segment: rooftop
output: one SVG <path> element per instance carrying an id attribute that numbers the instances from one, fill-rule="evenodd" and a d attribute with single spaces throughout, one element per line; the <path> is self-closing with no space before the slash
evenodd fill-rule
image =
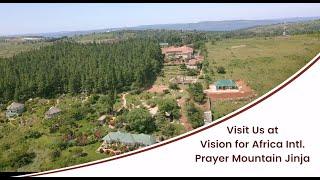
<path id="1" fill-rule="evenodd" d="M 237 83 L 236 85 L 235 81 L 229 79 L 226 79 L 222 80 L 218 80 L 215 84 L 218 88 L 219 86 L 222 87 L 237 87 Z"/>
<path id="2" fill-rule="evenodd" d="M 9 110 L 20 109 L 24 108 L 24 104 L 18 103 L 16 102 L 14 102 L 6 108 Z"/>
<path id="3" fill-rule="evenodd" d="M 103 140 L 109 143 L 116 142 L 120 142 L 127 145 L 140 144 L 147 146 L 156 143 L 156 139 L 153 136 L 145 134 L 134 134 L 123 132 L 118 131 L 116 132 L 112 132 L 108 133 L 104 138 L 103 136 Z"/>
<path id="4" fill-rule="evenodd" d="M 162 48 L 162 52 L 163 54 L 170 53 L 178 52 L 179 53 L 191 53 L 193 52 L 193 48 L 185 46 L 177 47 L 173 46 L 169 46 L 171 47 Z"/>
<path id="5" fill-rule="evenodd" d="M 55 113 L 59 113 L 62 111 L 58 108 L 56 107 L 52 107 L 44 114 L 48 115 L 57 114 Z"/>
<path id="6" fill-rule="evenodd" d="M 160 46 L 166 46 L 170 44 L 167 43 L 159 43 Z"/>

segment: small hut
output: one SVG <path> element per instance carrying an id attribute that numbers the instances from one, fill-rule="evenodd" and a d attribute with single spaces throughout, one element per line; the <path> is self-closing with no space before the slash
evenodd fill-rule
<path id="1" fill-rule="evenodd" d="M 45 114 L 45 118 L 48 119 L 54 118 L 54 117 L 58 116 L 61 112 L 61 110 L 59 108 L 55 107 L 51 107 Z"/>
<path id="2" fill-rule="evenodd" d="M 23 113 L 24 109 L 24 104 L 19 103 L 15 102 L 12 103 L 12 104 L 7 107 L 6 116 L 8 118 L 9 118 L 20 115 Z"/>

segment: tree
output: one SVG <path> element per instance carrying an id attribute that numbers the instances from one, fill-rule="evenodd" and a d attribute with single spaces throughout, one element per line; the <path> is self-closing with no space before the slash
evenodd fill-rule
<path id="1" fill-rule="evenodd" d="M 203 87 L 201 83 L 197 82 L 198 83 L 190 84 L 189 83 L 189 87 L 188 90 L 194 100 L 195 101 L 199 103 L 202 103 L 203 102 L 205 98 L 205 94 L 203 92 Z"/>
<path id="2" fill-rule="evenodd" d="M 131 86 L 137 89 L 144 87 L 154 82 L 157 75 L 161 71 L 163 63 L 163 56 L 157 41 L 153 38 L 144 38 L 132 38 L 111 44 L 81 44 L 70 41 L 58 41 L 49 46 L 42 47 L 31 51 L 20 53 L 12 57 L 1 59 L 0 68 L 0 100 L 6 103 L 14 99 L 23 101 L 29 98 L 38 97 L 51 98 L 58 94 L 67 93 L 77 94 L 82 92 L 89 93 L 109 93 L 110 99 L 109 108 L 113 105 L 113 99 L 115 94 L 120 91 L 127 89 Z M 13 72 L 16 76 L 11 76 Z"/>
<path id="3" fill-rule="evenodd" d="M 186 70 L 187 68 L 186 64 L 184 63 L 180 65 L 180 69 L 182 70 Z"/>
<path id="4" fill-rule="evenodd" d="M 108 91 L 107 95 L 104 96 L 104 95 L 100 97 L 99 102 L 106 107 L 106 112 L 109 113 L 113 112 L 114 105 L 116 101 L 116 92 L 115 90 L 111 90 L 109 91 Z"/>
<path id="5" fill-rule="evenodd" d="M 224 67 L 223 66 L 219 66 L 218 68 L 217 66 L 217 72 L 220 74 L 225 74 L 226 72 Z"/>
<path id="6" fill-rule="evenodd" d="M 180 116 L 179 109 L 180 109 L 175 99 L 167 98 L 166 99 L 162 99 L 159 103 L 159 110 L 164 116 L 166 112 L 170 114 L 174 119 L 178 119 Z"/>
<path id="7" fill-rule="evenodd" d="M 179 90 L 180 89 L 177 83 L 170 83 L 169 86 L 169 88 L 175 90 Z"/>
<path id="8" fill-rule="evenodd" d="M 191 124 L 193 128 L 197 128 L 203 125 L 204 125 L 203 112 L 202 110 L 196 107 L 194 103 L 188 103 L 186 107 L 188 120 Z"/>
<path id="9" fill-rule="evenodd" d="M 187 69 L 187 73 L 185 73 L 189 76 L 196 76 L 198 74 L 198 70 L 196 69 Z"/>
<path id="10" fill-rule="evenodd" d="M 148 134 L 153 132 L 157 129 L 156 128 L 154 121 L 149 112 L 149 111 L 146 110 L 141 108 L 137 108 L 128 112 L 126 116 L 125 116 L 128 122 L 128 124 L 127 128 L 138 133 L 144 133 Z"/>

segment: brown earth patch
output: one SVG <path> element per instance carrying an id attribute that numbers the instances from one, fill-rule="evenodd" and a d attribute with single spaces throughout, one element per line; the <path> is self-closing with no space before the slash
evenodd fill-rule
<path id="1" fill-rule="evenodd" d="M 242 80 L 237 80 L 236 83 L 239 89 L 238 91 L 223 90 L 219 90 L 215 92 L 209 91 L 210 92 L 206 92 L 207 96 L 213 101 L 218 100 L 232 100 L 247 99 L 251 98 L 256 96 L 256 95 L 252 89 Z"/>
<path id="2" fill-rule="evenodd" d="M 147 92 L 154 93 L 163 93 L 163 91 L 168 89 L 168 86 L 162 85 L 153 85 L 152 87 L 147 90 Z"/>
<path id="3" fill-rule="evenodd" d="M 178 105 L 181 109 L 180 108 L 180 113 L 181 115 L 179 121 L 180 119 L 180 122 L 184 127 L 187 131 L 189 131 L 193 130 L 192 126 L 188 120 L 186 115 L 183 109 L 184 107 L 185 109 L 186 100 L 183 98 L 177 100 Z"/>

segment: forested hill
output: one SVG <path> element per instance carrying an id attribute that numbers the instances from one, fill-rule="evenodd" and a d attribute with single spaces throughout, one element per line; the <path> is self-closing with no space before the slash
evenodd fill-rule
<path id="1" fill-rule="evenodd" d="M 5 102 L 11 100 L 25 100 L 31 97 L 50 97 L 62 93 L 78 93 L 82 92 L 97 93 L 102 93 L 118 91 L 130 88 L 139 88 L 152 83 L 155 79 L 157 73 L 162 69 L 163 58 L 160 47 L 156 41 L 149 39 L 131 39 L 112 44 L 80 44 L 69 42 L 56 42 L 54 45 L 41 48 L 37 50 L 21 53 L 11 58 L 4 59 L 0 59 L 0 101 Z"/>

